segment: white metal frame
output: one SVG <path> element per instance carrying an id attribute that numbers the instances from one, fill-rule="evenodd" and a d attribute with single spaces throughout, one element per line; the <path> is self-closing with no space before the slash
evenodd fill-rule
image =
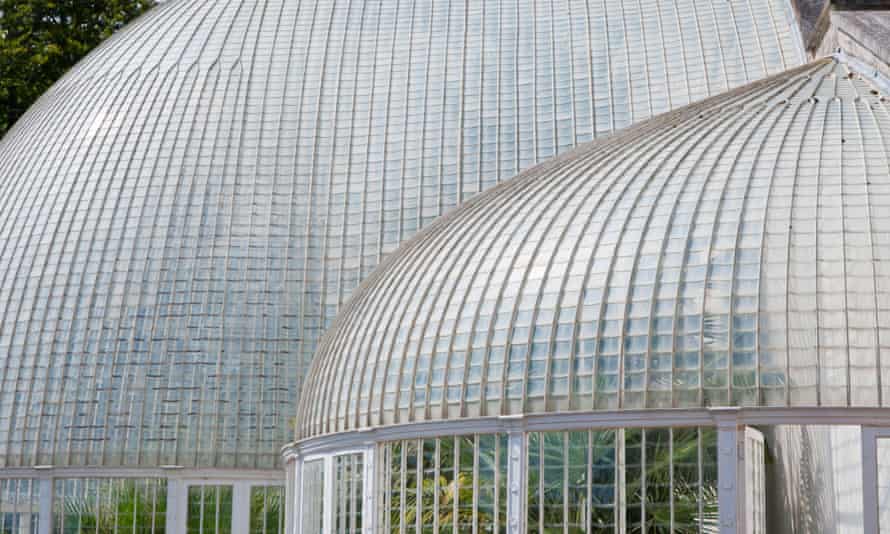
<path id="1" fill-rule="evenodd" d="M 360 452 L 365 454 L 365 497 L 363 531 L 370 534 L 376 522 L 379 470 L 375 460 L 376 445 L 388 441 L 478 433 L 506 433 L 508 438 L 507 492 L 507 531 L 512 534 L 524 534 L 525 527 L 526 441 L 528 432 L 607 428 L 677 427 L 701 426 L 717 428 L 718 437 L 718 499 L 720 514 L 720 534 L 741 534 L 757 528 L 746 521 L 747 495 L 750 489 L 745 487 L 749 459 L 744 452 L 746 436 L 760 433 L 748 427 L 779 425 L 863 425 L 863 459 L 865 457 L 868 432 L 887 432 L 879 435 L 890 438 L 890 410 L 882 408 L 809 408 L 758 407 L 746 408 L 728 407 L 685 409 L 597 411 L 491 417 L 473 419 L 411 423 L 320 436 L 290 444 L 282 450 L 286 460 L 294 471 L 295 488 L 293 495 L 294 510 L 300 510 L 300 471 L 304 461 L 323 458 L 328 462 L 325 473 L 325 489 L 332 491 L 333 474 L 331 466 L 335 456 Z M 286 534 L 319 534 L 315 533 L 301 533 L 299 521 L 294 517 Z M 331 534 L 331 521 L 327 518 L 321 534 Z M 864 425 L 883 425 L 888 429 L 875 429 Z M 874 438 L 872 438 L 871 458 L 875 458 Z M 877 530 L 865 530 L 866 534 L 877 534 Z M 868 476 L 868 469 L 864 469 L 863 476 Z"/>
<path id="2" fill-rule="evenodd" d="M 508 490 L 507 503 L 507 532 L 521 534 L 525 532 L 525 509 L 527 491 L 526 487 L 527 479 L 527 446 L 526 433 L 514 431 L 508 434 L 508 451 L 507 478 L 506 482 Z"/>
<path id="3" fill-rule="evenodd" d="M 376 444 L 368 443 L 362 446 L 350 448 L 328 453 L 316 453 L 303 456 L 287 456 L 288 464 L 294 471 L 293 475 L 287 475 L 294 480 L 294 497 L 291 501 L 294 511 L 300 510 L 288 520 L 290 525 L 285 533 L 301 534 L 303 525 L 299 519 L 302 515 L 302 507 L 304 503 L 301 496 L 304 491 L 302 472 L 303 463 L 323 460 L 324 492 L 323 506 L 322 533 L 333 533 L 333 508 L 331 504 L 334 500 L 334 458 L 341 456 L 359 454 L 363 455 L 362 462 L 363 473 L 362 480 L 364 494 L 362 506 L 362 531 L 367 534 L 374 534 L 377 517 L 376 484 L 379 479 L 377 474 L 376 451 Z M 312 532 L 307 534 L 320 534 Z"/>
<path id="4" fill-rule="evenodd" d="M 758 430 L 752 427 L 746 427 L 740 432 L 739 455 L 739 474 L 738 481 L 740 489 L 740 498 L 738 502 L 739 530 L 745 534 L 762 534 L 766 533 L 765 512 L 766 503 L 765 496 L 765 461 L 764 452 L 765 448 L 763 434 Z"/>
<path id="5" fill-rule="evenodd" d="M 232 534 L 249 534 L 250 493 L 254 486 L 287 486 L 288 480 L 285 472 L 274 470 L 185 469 L 174 466 L 162 468 L 56 468 L 49 466 L 38 466 L 33 468 L 13 468 L 0 470 L 0 478 L 28 478 L 38 480 L 40 485 L 39 510 L 39 534 L 53 534 L 54 480 L 59 479 L 84 478 L 96 479 L 153 478 L 165 479 L 167 483 L 166 532 L 170 534 L 182 534 L 186 533 L 188 488 L 195 485 L 233 485 Z"/>
<path id="6" fill-rule="evenodd" d="M 862 473 L 863 487 L 863 518 L 864 534 L 876 534 L 880 533 L 879 516 L 878 483 L 878 468 L 877 443 L 878 439 L 890 439 L 890 427 L 884 427 L 862 426 L 861 433 Z"/>

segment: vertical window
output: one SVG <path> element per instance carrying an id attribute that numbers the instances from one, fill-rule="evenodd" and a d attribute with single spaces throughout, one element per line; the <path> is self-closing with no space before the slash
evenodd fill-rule
<path id="1" fill-rule="evenodd" d="M 231 534 L 232 528 L 232 506 L 233 488 L 229 485 L 196 485 L 188 488 L 187 534 Z"/>
<path id="2" fill-rule="evenodd" d="M 507 437 L 503 434 L 491 435 L 475 435 L 392 442 L 381 445 L 383 472 L 381 480 L 380 523 L 383 531 L 392 533 L 428 531 L 439 532 L 456 530 L 460 532 L 500 532 L 506 529 L 506 465 Z"/>
<path id="3" fill-rule="evenodd" d="M 56 479 L 55 484 L 53 529 L 56 534 L 75 534 L 100 532 L 110 534 L 126 533 L 161 534 L 165 533 L 167 492 L 167 480 L 159 479 Z"/>
<path id="4" fill-rule="evenodd" d="M 360 534 L 362 527 L 363 471 L 363 454 L 347 454 L 334 457 L 334 530 L 334 534 Z"/>
<path id="5" fill-rule="evenodd" d="M 282 505 L 284 490 L 283 486 L 255 486 L 251 488 L 250 534 L 279 534 L 283 532 L 284 513 Z"/>
<path id="6" fill-rule="evenodd" d="M 0 534 L 38 534 L 39 481 L 35 479 L 2 479 L 0 483 Z"/>
<path id="7" fill-rule="evenodd" d="M 530 433 L 528 437 L 528 496 L 527 507 L 529 534 L 559 531 L 596 533 L 613 532 L 621 517 L 628 532 L 705 532 L 717 527 L 716 433 L 713 429 L 683 428 L 598 430 L 586 432 L 552 432 Z"/>
<path id="8" fill-rule="evenodd" d="M 322 532 L 324 512 L 324 459 L 308 461 L 303 464 L 302 471 L 303 486 L 302 491 L 301 534 L 317 534 Z"/>

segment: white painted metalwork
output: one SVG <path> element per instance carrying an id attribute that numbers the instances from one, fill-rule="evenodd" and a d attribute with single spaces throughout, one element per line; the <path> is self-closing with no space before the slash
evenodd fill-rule
<path id="1" fill-rule="evenodd" d="M 363 514 L 363 531 L 367 534 L 374 534 L 377 524 L 378 504 L 377 499 L 378 487 L 378 478 L 379 468 L 377 464 L 377 449 L 376 445 L 372 444 L 366 447 L 363 454 L 364 468 L 364 477 L 363 481 L 364 501 L 362 510 Z M 289 530 L 284 534 L 290 534 Z"/>
<path id="2" fill-rule="evenodd" d="M 290 511 L 288 515 L 289 519 L 285 534 L 300 534 L 302 525 L 301 520 L 302 506 L 303 472 L 303 459 L 298 456 L 290 456 L 291 461 L 289 464 L 293 470 L 293 491 L 289 500 L 285 504 Z"/>
<path id="3" fill-rule="evenodd" d="M 166 531 L 170 534 L 184 534 L 187 529 L 188 488 L 186 484 L 183 480 L 176 478 L 169 478 L 167 481 L 167 506 Z"/>
<path id="4" fill-rule="evenodd" d="M 52 479 L 47 477 L 39 479 L 39 508 L 40 506 L 38 520 L 39 534 L 52 534 L 54 530 L 53 527 L 53 483 Z"/>
<path id="5" fill-rule="evenodd" d="M 58 482 L 63 481 L 121 482 L 129 479 L 162 481 L 166 492 L 166 501 L 163 527 L 168 534 L 185 534 L 187 529 L 188 499 L 189 486 L 232 486 L 232 534 L 248 534 L 250 523 L 252 488 L 270 486 L 280 487 L 285 486 L 286 477 L 299 477 L 298 467 L 287 473 L 264 471 L 253 473 L 236 470 L 209 470 L 203 473 L 195 470 L 166 469 L 161 472 L 142 469 L 88 469 L 80 468 L 58 469 L 39 468 L 27 472 L 38 476 L 30 478 L 39 486 L 39 496 L 36 505 L 39 527 L 36 534 L 52 534 L 56 529 L 54 504 L 60 498 Z M 0 479 L 28 478 L 2 471 Z M 300 463 L 299 458 L 292 458 L 291 463 Z M 285 510 L 292 508 L 285 499 Z M 144 525 L 147 529 L 153 525 Z"/>
<path id="6" fill-rule="evenodd" d="M 331 463 L 335 455 L 365 453 L 364 493 L 364 511 L 368 515 L 362 529 L 370 534 L 376 525 L 380 504 L 376 499 L 381 487 L 380 468 L 374 443 L 446 436 L 505 432 L 507 436 L 507 526 L 510 533 L 525 533 L 528 466 L 527 432 L 589 429 L 710 426 L 717 430 L 719 523 L 721 534 L 756 534 L 764 532 L 763 513 L 765 505 L 763 462 L 763 436 L 752 425 L 805 425 L 883 423 L 890 427 L 890 410 L 869 408 L 708 408 L 692 409 L 595 412 L 583 414 L 567 413 L 487 418 L 466 421 L 426 422 L 377 428 L 373 430 L 324 436 L 295 443 L 284 449 L 294 469 L 299 470 L 303 461 L 323 459 Z M 622 511 L 626 506 L 623 485 L 627 482 L 622 478 L 615 484 L 620 494 L 616 497 Z M 333 492 L 333 472 L 326 472 L 325 493 Z M 299 520 L 295 520 L 289 534 L 299 534 Z M 617 519 L 619 531 L 626 526 L 622 512 Z M 295 509 L 299 510 L 299 495 L 294 494 Z M 875 476 L 867 468 L 862 476 Z M 298 481 L 301 475 L 295 471 L 293 478 Z M 616 462 L 623 463 L 620 450 Z M 869 441 L 863 438 L 863 451 Z M 326 526 L 324 534 L 331 532 Z"/>
<path id="7" fill-rule="evenodd" d="M 868 407 L 819 408 L 809 407 L 746 407 L 742 408 L 689 408 L 658 410 L 611 410 L 478 418 L 465 420 L 431 421 L 384 426 L 368 430 L 342 432 L 294 442 L 282 449 L 284 456 L 300 456 L 306 459 L 318 455 L 346 450 L 356 450 L 369 442 L 380 442 L 404 439 L 475 433 L 493 433 L 606 428 L 634 428 L 660 426 L 717 426 L 718 418 L 726 419 L 731 412 L 741 426 L 800 425 L 890 425 L 890 409 Z"/>
<path id="8" fill-rule="evenodd" d="M 231 520 L 232 530 L 232 534 L 248 534 L 250 525 L 251 501 L 251 485 L 249 481 L 239 480 L 232 483 L 233 488 L 232 501 L 232 516 Z"/>
<path id="9" fill-rule="evenodd" d="M 743 534 L 766 534 L 766 495 L 765 472 L 765 449 L 763 433 L 752 427 L 746 427 L 740 437 L 743 439 L 743 446 L 739 460 L 739 472 L 738 480 L 741 490 L 739 494 L 742 501 L 740 508 L 740 521 L 743 521 Z"/>
<path id="10" fill-rule="evenodd" d="M 738 514 L 740 505 L 738 477 L 739 457 L 739 426 L 737 421 L 733 416 L 718 420 L 717 428 L 718 432 L 718 496 L 720 519 L 719 534 L 738 534 Z"/>
<path id="11" fill-rule="evenodd" d="M 508 453 L 507 476 L 507 523 L 508 531 L 512 534 L 521 534 L 525 533 L 526 521 L 525 506 L 527 491 L 527 482 L 525 474 L 527 469 L 527 445 L 525 433 L 518 431 L 508 432 Z"/>
<path id="12" fill-rule="evenodd" d="M 291 457 L 285 460 L 286 477 L 285 490 L 282 504 L 285 513 L 284 530 L 285 534 L 294 532 L 294 520 L 295 512 L 294 503 L 296 502 L 295 493 L 296 495 L 295 487 L 297 480 L 298 469 L 294 464 L 298 462 L 298 459 Z"/>
<path id="13" fill-rule="evenodd" d="M 861 430 L 863 497 L 864 534 L 878 534 L 883 530 L 879 522 L 879 460 L 877 452 L 879 439 L 890 439 L 890 427 L 863 426 Z"/>

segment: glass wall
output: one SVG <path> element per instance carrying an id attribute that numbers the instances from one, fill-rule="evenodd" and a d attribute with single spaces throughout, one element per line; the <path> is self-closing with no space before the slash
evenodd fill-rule
<path id="1" fill-rule="evenodd" d="M 301 530 L 302 534 L 316 534 L 322 532 L 324 512 L 324 459 L 304 462 L 302 470 L 303 483 L 302 490 L 302 509 L 300 514 Z"/>
<path id="2" fill-rule="evenodd" d="M 506 528 L 506 474 L 507 436 L 502 434 L 460 436 L 391 442 L 383 445 L 380 450 L 383 473 L 380 482 L 381 525 L 384 532 L 403 533 L 452 531 L 467 532 L 504 532 Z"/>
<path id="3" fill-rule="evenodd" d="M 284 511 L 283 500 L 285 491 L 283 486 L 253 486 L 251 489 L 250 534 L 280 534 L 284 529 Z"/>
<path id="4" fill-rule="evenodd" d="M 617 529 L 629 532 L 710 532 L 717 529 L 717 471 L 716 430 L 701 428 L 654 428 L 638 429 L 529 433 L 528 438 L 528 496 L 527 507 L 528 533 L 571 532 L 613 532 Z"/>
<path id="5" fill-rule="evenodd" d="M 57 534 L 84 534 L 88 533 L 105 534 L 161 534 L 165 532 L 167 493 L 167 482 L 163 479 L 56 479 L 54 483 L 54 510 L 53 531 Z"/>
<path id="6" fill-rule="evenodd" d="M 232 528 L 232 509 L 233 487 L 229 485 L 198 485 L 188 487 L 188 498 L 187 534 L 231 534 Z"/>
<path id="7" fill-rule="evenodd" d="M 0 483 L 0 534 L 34 534 L 38 533 L 39 503 L 39 481 L 35 479 L 2 479 Z"/>

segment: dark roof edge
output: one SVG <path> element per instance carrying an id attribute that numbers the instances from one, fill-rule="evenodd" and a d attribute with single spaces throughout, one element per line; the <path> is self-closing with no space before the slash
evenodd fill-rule
<path id="1" fill-rule="evenodd" d="M 811 59 L 828 55 L 835 55 L 861 74 L 877 78 L 876 84 L 886 91 L 885 81 L 890 78 L 890 0 L 832 0 L 825 3 L 817 20 L 812 22 L 811 30 L 808 34 L 802 33 L 805 49 Z"/>

